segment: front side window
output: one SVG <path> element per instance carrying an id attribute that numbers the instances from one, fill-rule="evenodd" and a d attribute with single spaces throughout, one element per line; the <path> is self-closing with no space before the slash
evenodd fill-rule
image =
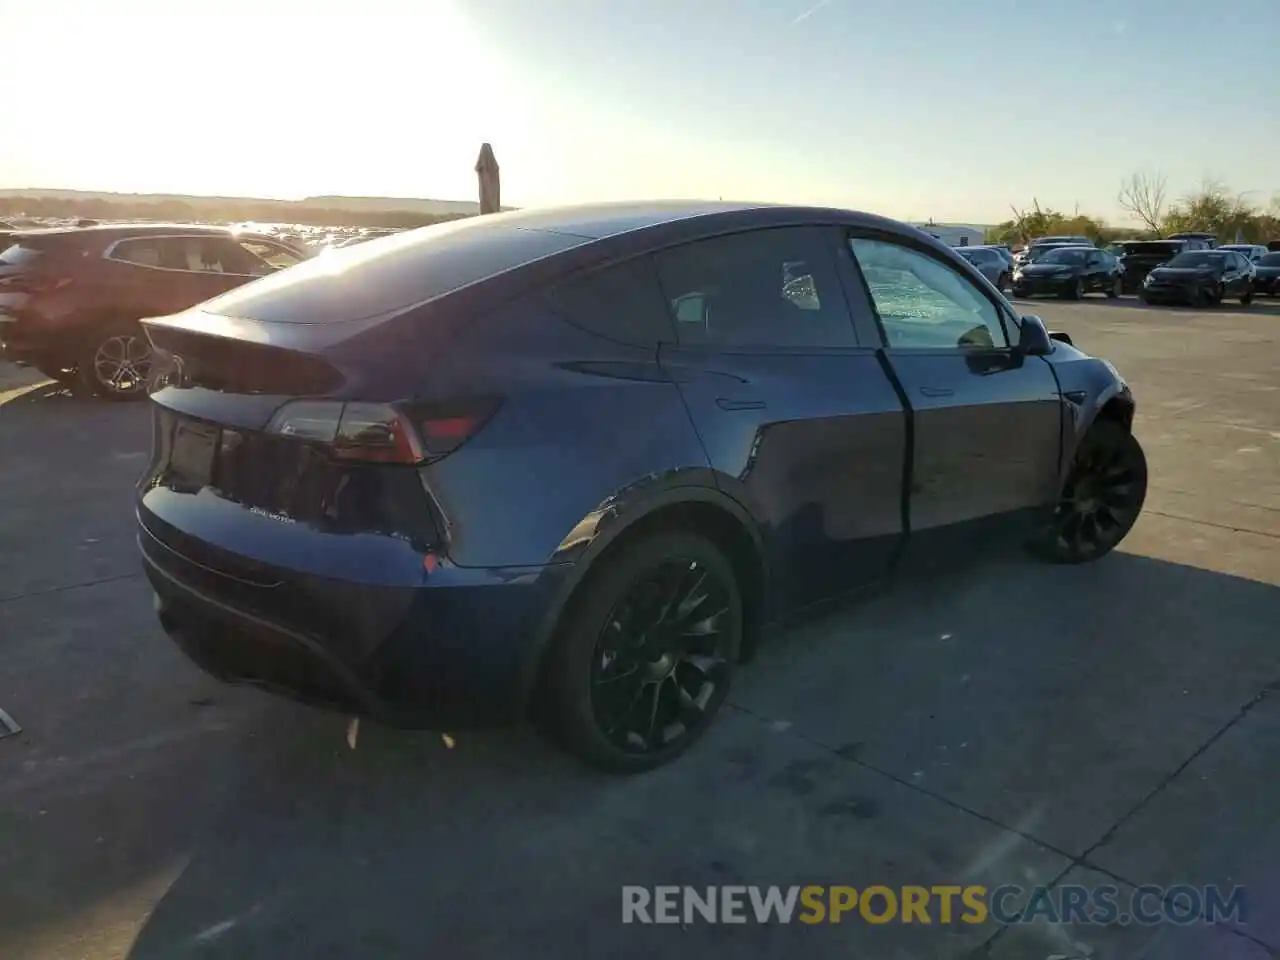
<path id="1" fill-rule="evenodd" d="M 254 275 L 264 275 L 271 272 L 289 267 L 301 262 L 304 258 L 282 246 L 255 239 L 238 239 L 238 245 L 253 258 L 252 271 Z M 268 269 L 264 269 L 256 261 L 260 261 Z"/>
<path id="2" fill-rule="evenodd" d="M 865 279 L 889 346 L 894 348 L 939 349 L 1005 348 L 1008 344 L 998 309 L 971 281 L 943 262 L 917 250 L 892 242 L 854 237 L 848 242 Z"/>
<path id="3" fill-rule="evenodd" d="M 694 242 L 659 252 L 653 258 L 681 343 L 750 347 L 843 347 L 856 345 L 852 324 L 843 295 L 826 231 L 810 228 L 770 228 Z"/>

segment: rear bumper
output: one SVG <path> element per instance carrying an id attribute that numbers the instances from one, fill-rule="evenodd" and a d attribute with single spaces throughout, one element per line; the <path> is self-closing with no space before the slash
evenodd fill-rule
<path id="1" fill-rule="evenodd" d="M 23 365 L 49 363 L 69 364 L 75 357 L 75 347 L 71 337 L 62 329 L 55 333 L 29 315 L 24 315 L 12 310 L 7 311 L 0 302 L 0 359 Z"/>
<path id="2" fill-rule="evenodd" d="M 522 712 L 552 603 L 567 565 L 497 570 L 437 567 L 416 586 L 352 583 L 274 567 L 187 540 L 140 506 L 138 538 L 144 569 L 155 592 L 157 614 L 168 635 L 203 670 L 227 682 L 254 685 L 320 707 L 368 717 L 396 727 L 453 729 L 500 724 L 517 719 Z"/>

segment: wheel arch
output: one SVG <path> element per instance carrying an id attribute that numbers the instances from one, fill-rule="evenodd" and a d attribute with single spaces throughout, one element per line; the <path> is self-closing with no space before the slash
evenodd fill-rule
<path id="1" fill-rule="evenodd" d="M 692 486 L 667 489 L 641 506 L 632 507 L 623 514 L 611 514 L 613 522 L 596 524 L 592 540 L 579 551 L 566 578 L 558 584 L 548 611 L 540 623 L 522 669 L 519 693 L 521 712 L 529 707 L 541 683 L 548 653 L 558 625 L 573 607 L 593 573 L 618 551 L 654 532 L 674 529 L 704 535 L 724 552 L 736 574 L 744 606 L 744 630 L 741 660 L 748 661 L 757 649 L 765 606 L 764 601 L 769 578 L 762 536 L 753 516 L 741 503 L 714 487 Z"/>

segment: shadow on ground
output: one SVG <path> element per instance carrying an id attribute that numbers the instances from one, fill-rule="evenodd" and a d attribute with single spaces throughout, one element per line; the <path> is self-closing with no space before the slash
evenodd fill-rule
<path id="1" fill-rule="evenodd" d="M 1216 306 L 1191 306 L 1147 305 L 1135 296 L 1128 295 L 1115 299 L 1091 295 L 1079 301 L 1055 297 L 1015 298 L 1011 295 L 1006 295 L 1010 302 L 1021 306 L 1026 313 L 1035 313 L 1030 307 L 1037 304 L 1050 303 L 1066 307 L 1077 306 L 1103 306 L 1118 309 L 1131 309 L 1148 312 L 1164 320 L 1184 314 L 1211 316 L 1231 314 L 1247 316 L 1280 317 L 1280 299 L 1255 299 L 1249 306 L 1230 300 Z"/>
<path id="2" fill-rule="evenodd" d="M 266 699 L 218 727 L 218 706 L 209 707 L 209 730 L 115 771 L 126 785 L 86 776 L 24 792 L 3 839 L 6 955 L 34 956 L 50 930 L 135 898 L 139 919 L 158 897 L 129 957 L 325 958 L 459 956 L 704 956 L 849 955 L 960 957 L 996 930 L 849 923 L 827 927 L 622 926 L 622 884 L 829 883 L 1051 883 L 1090 850 L 1141 818 L 1141 807 L 1204 746 L 1241 719 L 1278 673 L 1272 629 L 1280 620 L 1280 588 L 1122 553 L 1092 567 L 1063 570 L 1008 559 L 928 584 L 907 584 L 867 604 L 833 613 L 773 642 L 743 674 L 735 703 L 700 747 L 673 766 L 640 778 L 612 779 L 586 772 L 523 730 L 459 736 L 451 749 L 437 736 L 366 728 L 354 753 L 344 746 L 342 720 Z M 1167 839 L 1203 871 L 1235 859 L 1207 832 Z M 961 735 L 975 738 L 943 758 L 936 747 Z M 1084 930 L 1103 958 L 1111 933 Z M 1250 778 L 1280 776 L 1275 755 Z M 81 823 L 67 822 L 72 809 L 101 811 Z M 115 927 L 126 951 L 137 923 Z M 1243 797 L 1254 780 L 1219 789 Z M 1280 898 L 1256 909 L 1280 915 Z M 1188 883 L 1221 879 L 1183 874 Z"/>

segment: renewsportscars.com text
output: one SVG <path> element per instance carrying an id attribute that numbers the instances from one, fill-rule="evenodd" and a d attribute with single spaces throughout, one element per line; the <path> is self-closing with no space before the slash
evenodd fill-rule
<path id="1" fill-rule="evenodd" d="M 1093 924 L 1185 924 L 1247 921 L 1245 890 L 1236 886 L 1224 891 L 1214 886 L 1129 887 L 1068 885 L 1025 888 L 1013 884 L 992 888 L 978 885 L 888 886 L 725 886 L 697 887 L 673 886 L 623 886 L 622 891 L 622 923 L 665 924 L 723 923 L 728 924 L 829 924 L 847 921 L 874 924 L 981 924 L 989 921 L 1006 925 L 1039 922 Z"/>

